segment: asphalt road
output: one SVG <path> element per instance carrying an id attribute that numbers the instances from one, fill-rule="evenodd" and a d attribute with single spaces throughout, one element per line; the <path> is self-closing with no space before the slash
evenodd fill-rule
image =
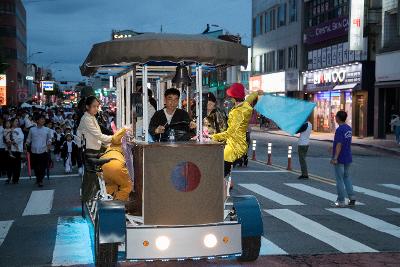
<path id="1" fill-rule="evenodd" d="M 257 148 L 256 161 L 251 161 L 248 168 L 235 168 L 233 175 L 235 186 L 233 194 L 254 194 L 258 199 L 263 209 L 264 230 L 263 245 L 261 251 L 262 257 L 251 266 L 303 266 L 321 265 L 332 266 L 346 264 L 353 266 L 396 266 L 400 259 L 400 158 L 378 151 L 353 146 L 354 162 L 350 172 L 357 189 L 357 200 L 363 203 L 352 209 L 333 209 L 329 204 L 335 200 L 336 192 L 332 167 L 329 163 L 330 155 L 328 151 L 329 143 L 318 141 L 311 142 L 308 161 L 311 180 L 301 181 L 297 179 L 298 173 L 287 171 L 287 145 L 293 145 L 293 170 L 298 169 L 295 138 L 253 132 L 252 137 L 257 140 Z M 0 195 L 2 202 L 0 213 L 0 266 L 30 266 L 93 265 L 93 259 L 89 227 L 80 217 L 79 187 L 80 183 L 80 176 L 64 175 L 61 165 L 57 163 L 50 180 L 46 180 L 43 188 L 36 187 L 33 180 L 26 177 L 17 185 L 0 185 Z M 240 265 L 233 259 L 204 261 L 187 261 L 179 264 L 186 266 L 213 266 L 220 265 L 233 266 Z M 172 263 L 124 263 L 123 266 L 177 266 L 178 262 Z M 266 145 L 269 141 L 273 144 L 272 157 L 273 166 L 268 166 L 263 163 L 266 159 Z"/>

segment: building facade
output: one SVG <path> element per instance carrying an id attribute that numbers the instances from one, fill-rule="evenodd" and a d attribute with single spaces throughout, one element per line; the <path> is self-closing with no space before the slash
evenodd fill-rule
<path id="1" fill-rule="evenodd" d="M 0 54 L 1 64 L 8 64 L 5 73 L 7 77 L 7 104 L 14 105 L 26 99 L 28 89 L 26 85 L 27 40 L 26 35 L 26 12 L 21 0 L 0 0 Z"/>
<path id="2" fill-rule="evenodd" d="M 323 132 L 334 132 L 336 128 L 335 115 L 338 110 L 345 110 L 348 114 L 348 123 L 353 127 L 353 135 L 361 137 L 373 135 L 374 107 L 374 91 L 375 53 L 376 47 L 379 42 L 380 22 L 379 18 L 376 14 L 380 11 L 379 1 L 364 1 L 364 11 L 363 24 L 363 50 L 350 50 L 349 43 L 349 29 L 351 25 L 350 16 L 350 0 L 310 0 L 304 2 L 304 54 L 302 82 L 305 99 L 313 101 L 317 104 L 312 116 L 314 131 Z"/>
<path id="3" fill-rule="evenodd" d="M 391 132 L 390 119 L 393 114 L 397 114 L 400 115 L 400 8 L 398 0 L 382 0 L 382 32 L 381 40 L 376 58 L 376 73 L 375 96 L 375 117 L 374 138 L 385 138 L 387 134 Z"/>
<path id="4" fill-rule="evenodd" d="M 298 96 L 301 89 L 299 75 L 302 65 L 302 19 L 303 1 L 299 0 L 252 0 L 252 41 L 250 91 L 261 89 L 269 93 L 292 96 Z"/>

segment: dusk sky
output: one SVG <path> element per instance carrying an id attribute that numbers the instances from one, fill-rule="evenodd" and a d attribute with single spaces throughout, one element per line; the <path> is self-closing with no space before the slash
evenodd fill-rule
<path id="1" fill-rule="evenodd" d="M 244 44 L 250 45 L 251 39 L 250 33 L 251 29 L 251 0 L 116 0 L 112 1 L 108 0 L 24 0 L 27 16 L 28 54 L 40 51 L 45 53 L 34 55 L 30 61 L 44 67 L 55 61 L 61 62 L 50 66 L 58 80 L 78 81 L 82 79 L 79 71 L 79 67 L 86 57 L 94 43 L 110 40 L 112 29 L 122 30 L 129 29 L 141 32 L 159 32 L 162 24 L 163 32 L 174 33 L 201 33 L 205 28 L 207 23 L 219 25 L 233 34 L 241 34 Z"/>

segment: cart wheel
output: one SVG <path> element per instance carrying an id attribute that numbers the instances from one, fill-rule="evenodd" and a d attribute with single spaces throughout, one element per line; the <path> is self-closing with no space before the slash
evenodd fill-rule
<path id="1" fill-rule="evenodd" d="M 242 253 L 238 260 L 243 262 L 254 261 L 258 258 L 260 252 L 261 242 L 261 236 L 254 236 L 250 237 L 242 237 Z"/>
<path id="2" fill-rule="evenodd" d="M 118 258 L 118 243 L 114 243 L 100 244 L 99 241 L 99 229 L 97 221 L 96 220 L 95 241 L 95 259 L 96 267 L 115 267 L 117 266 Z"/>

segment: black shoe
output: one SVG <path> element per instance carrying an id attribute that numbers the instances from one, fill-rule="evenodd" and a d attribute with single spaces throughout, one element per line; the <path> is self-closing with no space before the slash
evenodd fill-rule
<path id="1" fill-rule="evenodd" d="M 12 184 L 18 184 L 20 182 L 16 181 L 13 181 Z"/>
<path id="2" fill-rule="evenodd" d="M 348 206 L 355 206 L 356 200 L 354 199 L 348 201 Z"/>
<path id="3" fill-rule="evenodd" d="M 43 183 L 42 182 L 38 182 L 38 187 L 43 187 Z"/>
<path id="4" fill-rule="evenodd" d="M 300 175 L 298 178 L 299 179 L 309 179 L 309 176 Z"/>

